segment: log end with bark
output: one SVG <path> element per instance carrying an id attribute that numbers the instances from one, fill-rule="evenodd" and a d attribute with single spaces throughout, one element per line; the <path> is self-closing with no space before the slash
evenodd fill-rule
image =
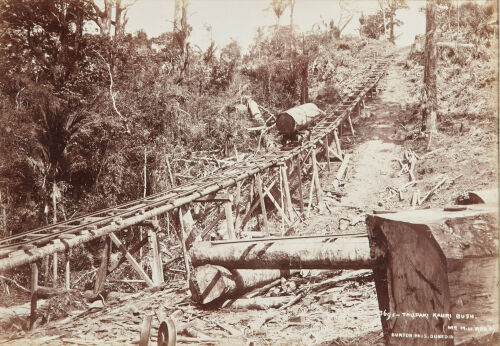
<path id="1" fill-rule="evenodd" d="M 470 342 L 492 332 L 498 332 L 498 216 L 496 207 L 484 206 L 469 206 L 466 210 L 454 211 L 445 211 L 436 209 L 416 210 L 389 214 L 369 215 L 367 219 L 371 256 L 375 260 L 374 275 L 380 311 L 386 313 L 381 315 L 382 326 L 387 344 L 399 344 L 401 340 L 394 337 L 395 333 L 432 336 L 439 335 L 439 339 L 422 339 L 417 337 L 405 338 L 405 345 L 423 344 L 436 345 Z M 419 317 L 404 314 L 419 313 Z"/>

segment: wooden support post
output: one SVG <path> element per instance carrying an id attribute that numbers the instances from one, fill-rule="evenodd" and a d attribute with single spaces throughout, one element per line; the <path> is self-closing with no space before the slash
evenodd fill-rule
<path id="1" fill-rule="evenodd" d="M 132 255 L 139 251 L 140 248 L 144 246 L 148 242 L 148 238 L 143 238 L 140 242 L 135 244 L 128 252 Z M 127 261 L 127 257 L 124 255 L 122 255 L 122 256 L 117 263 L 108 270 L 108 275 L 112 273 L 115 270 L 122 264 L 126 261 Z"/>
<path id="2" fill-rule="evenodd" d="M 243 229 L 248 221 L 250 220 L 251 216 L 254 211 L 260 204 L 260 199 L 254 200 L 253 204 L 251 202 L 253 198 L 253 186 L 252 188 L 252 193 L 250 199 L 249 198 L 250 209 L 246 208 L 248 209 L 244 217 L 241 226 L 242 230 Z M 264 195 L 273 188 L 277 181 L 273 181 L 264 191 Z"/>
<path id="3" fill-rule="evenodd" d="M 352 135 L 355 136 L 355 132 L 353 126 L 351 117 L 349 114 L 348 119 L 348 121 L 350 126 L 350 130 Z"/>
<path id="4" fill-rule="evenodd" d="M 149 287 L 153 287 L 155 286 L 153 282 L 149 277 L 144 271 L 142 267 L 139 265 L 135 259 L 130 253 L 116 236 L 114 233 L 109 233 L 109 239 L 117 246 L 124 256 L 126 256 L 127 260 Z"/>
<path id="5" fill-rule="evenodd" d="M 49 270 L 50 272 L 49 263 L 49 257 L 48 255 L 44 257 L 42 263 L 43 277 L 42 275 L 44 285 L 48 286 L 49 284 Z"/>
<path id="6" fill-rule="evenodd" d="M 288 226 L 291 226 L 292 224 L 285 212 L 276 200 L 272 194 L 269 190 L 266 190 L 265 193 L 274 205 L 276 208 L 278 212 L 282 217 L 283 221 L 287 223 Z"/>
<path id="7" fill-rule="evenodd" d="M 232 210 L 232 204 L 231 200 L 228 200 L 224 202 L 224 209 L 225 213 L 227 230 L 229 240 L 230 239 L 236 239 L 234 227 L 233 217 Z"/>
<path id="8" fill-rule="evenodd" d="M 281 166 L 281 173 L 283 181 L 283 186 L 285 201 L 287 208 L 288 216 L 291 222 L 295 221 L 294 220 L 293 205 L 292 206 L 291 195 L 288 181 L 287 170 L 287 166 L 285 166 L 287 165 Z"/>
<path id="9" fill-rule="evenodd" d="M 187 285 L 189 288 L 189 283 L 191 278 L 190 263 L 186 246 L 184 228 L 184 221 L 182 207 L 179 207 L 179 220 L 181 228 L 180 232 L 178 232 L 180 241 L 181 243 L 181 247 L 185 264 L 186 275 Z"/>
<path id="10" fill-rule="evenodd" d="M 29 329 L 32 329 L 35 322 L 37 318 L 37 314 L 36 310 L 37 310 L 38 288 L 39 273 L 38 266 L 36 262 L 35 262 L 31 264 L 31 293 L 30 324 Z"/>
<path id="11" fill-rule="evenodd" d="M 70 290 L 70 262 L 71 250 L 67 250 L 65 253 L 65 288 L 66 290 Z"/>
<path id="12" fill-rule="evenodd" d="M 333 186 L 336 192 L 337 191 L 338 191 L 340 184 L 340 182 L 343 178 L 346 173 L 347 168 L 351 154 L 346 154 L 342 163 L 339 169 L 333 182 Z"/>
<path id="13" fill-rule="evenodd" d="M 338 135 L 338 132 L 337 127 L 334 131 L 334 137 L 336 145 L 338 155 L 342 158 L 343 158 L 343 156 L 342 152 Z"/>
<path id="14" fill-rule="evenodd" d="M 258 190 L 259 198 L 262 214 L 264 227 L 264 231 L 266 235 L 269 235 L 270 233 L 268 225 L 268 222 L 266 210 L 264 199 L 264 196 L 262 187 L 262 183 L 260 173 L 258 173 L 255 175 L 257 190 Z"/>
<path id="15" fill-rule="evenodd" d="M 53 287 L 57 287 L 58 271 L 58 255 L 56 251 L 54 254 L 53 252 L 53 277 L 52 279 Z"/>
<path id="16" fill-rule="evenodd" d="M 313 181 L 315 186 L 317 202 L 319 204 L 323 202 L 323 194 L 320 182 L 317 164 L 316 154 L 316 150 L 317 149 L 313 148 L 312 156 L 313 174 Z"/>
<path id="17" fill-rule="evenodd" d="M 161 255 L 159 249 L 157 235 L 153 230 L 148 230 L 148 235 L 150 247 L 151 254 L 150 259 L 151 270 L 152 276 L 152 281 L 156 287 L 164 282 L 162 266 Z"/>
<path id="18" fill-rule="evenodd" d="M 139 226 L 139 241 L 142 242 L 143 238 L 143 231 L 142 226 Z M 139 260 L 140 262 L 143 256 L 143 252 L 142 247 L 139 250 Z"/>
<path id="19" fill-rule="evenodd" d="M 238 181 L 236 186 L 236 190 L 234 204 L 235 208 L 234 229 L 235 235 L 237 239 L 239 236 L 239 231 L 240 215 L 240 211 L 241 191 L 241 187 L 242 181 Z"/>
<path id="20" fill-rule="evenodd" d="M 298 179 L 299 185 L 298 183 L 299 189 L 299 194 L 300 210 L 302 217 L 304 214 L 304 204 L 303 197 L 302 178 L 302 170 L 301 159 L 300 155 L 301 154 L 297 155 L 297 165 Z"/>
<path id="21" fill-rule="evenodd" d="M 31 264 L 31 288 L 30 286 L 31 294 L 33 294 L 38 290 L 39 284 L 39 275 L 38 264 L 35 262 Z"/>
<path id="22" fill-rule="evenodd" d="M 325 152 L 326 159 L 327 163 L 327 168 L 329 172 L 330 170 L 330 159 L 329 146 L 328 135 L 326 135 L 324 140 Z"/>
<path id="23" fill-rule="evenodd" d="M 105 241 L 101 256 L 101 263 L 97 275 L 94 287 L 94 294 L 100 293 L 104 285 L 108 270 L 109 261 L 111 250 L 111 246 L 112 246 L 110 238 L 111 234 L 105 238 Z"/>

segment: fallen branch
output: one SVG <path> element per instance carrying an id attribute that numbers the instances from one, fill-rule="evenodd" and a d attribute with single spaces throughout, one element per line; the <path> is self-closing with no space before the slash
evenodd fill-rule
<path id="1" fill-rule="evenodd" d="M 420 202 L 419 204 L 421 205 L 422 204 L 433 194 L 434 194 L 437 189 L 447 180 L 447 177 L 446 177 L 442 179 L 437 185 L 432 188 Z"/>
<path id="2" fill-rule="evenodd" d="M 25 292 L 30 293 L 30 290 L 24 287 L 19 284 L 14 280 L 1 275 L 0 274 L 0 279 L 2 279 L 9 282 L 13 283 L 14 285 L 20 289 Z"/>

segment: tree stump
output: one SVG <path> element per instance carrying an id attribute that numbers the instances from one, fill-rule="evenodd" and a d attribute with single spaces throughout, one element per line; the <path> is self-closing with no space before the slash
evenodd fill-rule
<path id="1" fill-rule="evenodd" d="M 466 210 L 454 211 L 445 211 L 436 209 L 417 210 L 388 214 L 368 215 L 367 220 L 371 255 L 375 263 L 374 274 L 381 318 L 386 344 L 425 345 L 451 345 L 466 342 L 476 342 L 498 332 L 498 216 L 496 207 L 481 205 L 469 205 Z"/>

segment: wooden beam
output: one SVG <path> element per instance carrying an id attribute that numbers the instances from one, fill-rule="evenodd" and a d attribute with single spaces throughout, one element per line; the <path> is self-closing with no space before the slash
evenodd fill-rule
<path id="1" fill-rule="evenodd" d="M 330 157 L 329 148 L 328 135 L 326 135 L 324 141 L 324 150 L 326 158 L 327 164 L 327 170 L 330 171 Z"/>
<path id="2" fill-rule="evenodd" d="M 291 226 L 292 224 L 288 217 L 284 211 L 280 206 L 278 202 L 276 201 L 274 197 L 270 191 L 266 190 L 266 194 L 276 208 L 279 213 L 283 218 L 285 222 L 286 222 L 288 226 Z"/>
<path id="3" fill-rule="evenodd" d="M 318 168 L 317 166 L 316 151 L 314 147 L 312 154 L 313 177 L 313 181 L 315 186 L 317 202 L 319 204 L 323 202 L 323 193 L 319 177 Z"/>
<path id="4" fill-rule="evenodd" d="M 31 287 L 30 289 L 31 293 L 30 320 L 30 324 L 29 329 L 32 329 L 37 318 L 37 299 L 38 299 L 37 295 L 39 283 L 39 274 L 38 265 L 35 261 L 31 265 Z"/>
<path id="5" fill-rule="evenodd" d="M 185 265 L 186 275 L 187 284 L 189 285 L 189 283 L 191 276 L 190 263 L 189 259 L 185 240 L 184 225 L 184 221 L 182 207 L 179 208 L 179 220 L 181 229 L 178 233 L 184 260 Z"/>
<path id="6" fill-rule="evenodd" d="M 235 208 L 234 229 L 236 237 L 240 236 L 239 235 L 239 230 L 240 210 L 241 192 L 241 188 L 242 182 L 238 180 L 236 187 L 235 197 L 234 202 Z"/>
<path id="7" fill-rule="evenodd" d="M 355 136 L 355 132 L 353 126 L 350 114 L 348 117 L 348 121 L 350 126 L 351 133 L 354 137 Z"/>
<path id="8" fill-rule="evenodd" d="M 164 281 L 162 266 L 161 255 L 159 249 L 157 235 L 153 230 L 149 229 L 148 231 L 148 235 L 150 247 L 150 261 L 152 277 L 152 280 L 155 286 L 161 285 Z"/>
<path id="9" fill-rule="evenodd" d="M 304 215 L 304 205 L 303 196 L 302 177 L 301 157 L 300 152 L 298 156 L 297 154 L 296 163 L 296 170 L 298 174 L 298 181 L 299 197 L 300 209 L 301 215 Z"/>
<path id="10" fill-rule="evenodd" d="M 290 221 L 293 222 L 294 218 L 292 201 L 291 200 L 290 188 L 289 186 L 287 172 L 287 167 L 288 166 L 284 165 L 279 169 L 281 169 L 281 173 L 283 181 L 283 188 L 286 206 L 287 206 L 288 216 Z"/>
<path id="11" fill-rule="evenodd" d="M 132 247 L 129 251 L 129 252 L 132 256 L 134 254 L 141 249 L 144 245 L 148 243 L 148 239 L 149 238 L 145 237 Z M 122 254 L 122 256 L 118 262 L 111 267 L 108 271 L 108 275 L 109 275 L 127 260 L 125 254 Z"/>
<path id="12" fill-rule="evenodd" d="M 205 240 L 206 235 L 221 221 L 225 214 L 225 211 L 220 211 L 217 216 L 200 234 L 201 238 Z M 191 233 L 187 240 L 186 241 L 186 246 L 188 249 L 195 240 L 195 238 L 191 236 L 192 233 L 193 235 L 193 231 Z"/>
<path id="13" fill-rule="evenodd" d="M 351 155 L 350 154 L 346 154 L 344 157 L 344 160 L 341 165 L 339 169 L 333 182 L 333 186 L 336 192 L 339 188 L 339 185 L 346 172 L 349 161 Z"/>
<path id="14" fill-rule="evenodd" d="M 334 131 L 334 137 L 336 145 L 338 155 L 342 158 L 343 156 L 342 152 L 338 135 L 338 132 L 337 127 Z"/>
<path id="15" fill-rule="evenodd" d="M 244 217 L 242 222 L 241 226 L 242 230 L 246 224 L 250 219 L 252 214 L 256 208 L 260 205 L 260 199 L 258 198 L 254 198 L 254 202 L 251 204 L 250 208 L 246 213 Z M 273 188 L 276 183 L 276 181 L 274 181 L 265 189 L 264 194 L 264 195 Z M 251 196 L 251 198 L 253 194 L 252 192 Z"/>
<path id="16" fill-rule="evenodd" d="M 66 290 L 70 290 L 70 262 L 71 250 L 67 250 L 65 253 L 65 286 Z"/>
<path id="17" fill-rule="evenodd" d="M 226 224 L 228 236 L 229 239 L 236 239 L 234 227 L 234 224 L 232 210 L 232 202 L 228 199 L 224 204 L 224 208 L 226 220 Z"/>
<path id="18" fill-rule="evenodd" d="M 144 271 L 142 267 L 139 265 L 135 259 L 116 236 L 113 232 L 108 235 L 111 240 L 119 249 L 134 269 L 150 288 L 155 286 L 153 282 L 149 277 Z"/>
<path id="19" fill-rule="evenodd" d="M 109 261 L 111 250 L 111 246 L 112 246 L 110 238 L 112 233 L 110 233 L 108 237 L 105 237 L 103 249 L 101 255 L 101 263 L 99 269 L 97 273 L 96 280 L 94 285 L 94 289 L 93 294 L 97 294 L 101 292 L 105 282 L 108 270 Z"/>
<path id="20" fill-rule="evenodd" d="M 262 215 L 263 219 L 264 231 L 268 236 L 270 233 L 268 225 L 268 222 L 266 210 L 264 199 L 264 195 L 263 193 L 261 177 L 260 173 L 255 174 L 256 181 L 256 185 L 259 196 L 259 202 L 261 207 Z"/>
<path id="21" fill-rule="evenodd" d="M 233 196 L 231 194 L 225 193 L 215 193 L 210 195 L 194 200 L 194 202 L 212 202 L 223 201 L 221 202 L 231 201 L 233 200 Z"/>

